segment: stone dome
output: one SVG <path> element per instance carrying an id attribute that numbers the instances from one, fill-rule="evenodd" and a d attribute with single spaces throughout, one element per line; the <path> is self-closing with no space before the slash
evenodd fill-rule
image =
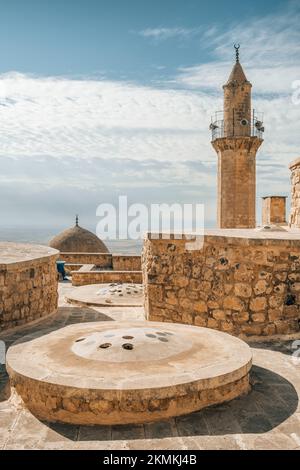
<path id="1" fill-rule="evenodd" d="M 75 226 L 65 230 L 51 239 L 49 243 L 49 246 L 58 250 L 61 252 L 86 253 L 108 253 L 109 251 L 105 244 L 93 233 L 83 228 L 78 225 L 78 219 L 76 216 L 76 222 Z"/>

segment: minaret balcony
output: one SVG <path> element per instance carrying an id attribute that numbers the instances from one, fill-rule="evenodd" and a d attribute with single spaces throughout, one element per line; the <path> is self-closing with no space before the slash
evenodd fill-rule
<path id="1" fill-rule="evenodd" d="M 224 118 L 224 111 L 216 111 L 214 118 L 211 119 L 211 123 L 209 127 L 212 133 L 212 141 L 221 138 L 244 137 L 256 137 L 262 140 L 264 131 L 263 120 L 263 114 L 252 110 L 251 115 L 251 119 L 241 118 L 239 113 L 233 113 L 232 119 L 225 121 Z"/>

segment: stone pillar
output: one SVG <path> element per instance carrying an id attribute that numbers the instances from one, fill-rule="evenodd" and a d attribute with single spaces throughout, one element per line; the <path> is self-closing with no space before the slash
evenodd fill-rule
<path id="1" fill-rule="evenodd" d="M 262 198 L 263 202 L 262 211 L 262 225 L 286 225 L 286 196 L 267 196 Z"/>
<path id="2" fill-rule="evenodd" d="M 291 208 L 289 222 L 289 226 L 292 228 L 300 228 L 300 157 L 291 163 L 289 167 L 291 171 Z"/>
<path id="3" fill-rule="evenodd" d="M 212 142 L 212 144 L 218 155 L 218 227 L 223 228 L 254 228 L 256 225 L 256 154 L 258 149 L 262 142 L 260 138 L 248 136 L 248 137 L 219 138 Z"/>

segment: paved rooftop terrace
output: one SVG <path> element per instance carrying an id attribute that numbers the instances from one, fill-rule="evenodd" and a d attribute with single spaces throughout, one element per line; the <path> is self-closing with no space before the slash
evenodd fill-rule
<path id="1" fill-rule="evenodd" d="M 167 449 L 300 449 L 300 364 L 295 364 L 292 360 L 292 341 L 284 342 L 251 344 L 254 362 L 251 374 L 252 391 L 247 395 L 227 403 L 174 419 L 142 425 L 94 426 L 95 427 L 42 423 L 24 408 L 17 397 L 10 394 L 5 367 L 0 365 L 0 449 Z M 64 302 L 64 296 L 72 287 L 70 283 L 60 283 L 60 307 L 57 315 L 23 331 L 2 335 L 0 339 L 5 340 L 7 347 L 23 335 L 40 331 L 48 332 L 74 323 L 83 322 L 117 320 L 143 320 L 143 309 L 139 307 L 80 307 Z"/>

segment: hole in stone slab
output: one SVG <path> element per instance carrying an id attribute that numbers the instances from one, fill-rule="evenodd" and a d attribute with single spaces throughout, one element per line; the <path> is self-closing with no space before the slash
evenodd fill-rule
<path id="1" fill-rule="evenodd" d="M 135 337 L 128 335 L 126 335 L 121 338 L 125 339 L 132 339 Z"/>
<path id="2" fill-rule="evenodd" d="M 84 338 L 80 338 L 74 341 L 76 342 L 80 342 L 86 339 Z"/>
<path id="3" fill-rule="evenodd" d="M 100 345 L 99 348 L 104 349 L 109 348 L 111 345 L 111 343 L 104 343 Z"/>
<path id="4" fill-rule="evenodd" d="M 158 340 L 162 342 L 168 342 L 169 340 L 167 338 L 163 337 L 158 337 Z"/>
<path id="5" fill-rule="evenodd" d="M 157 332 L 155 333 L 159 336 L 166 336 L 166 333 L 162 332 Z"/>
<path id="6" fill-rule="evenodd" d="M 290 306 L 295 304 L 296 302 L 296 296 L 292 294 L 287 294 L 285 301 L 285 305 Z"/>
<path id="7" fill-rule="evenodd" d="M 152 338 L 156 338 L 156 335 L 152 334 L 146 334 L 147 337 Z"/>
<path id="8" fill-rule="evenodd" d="M 122 346 L 123 349 L 128 350 L 132 350 L 134 348 L 133 344 L 129 343 L 124 343 Z"/>

